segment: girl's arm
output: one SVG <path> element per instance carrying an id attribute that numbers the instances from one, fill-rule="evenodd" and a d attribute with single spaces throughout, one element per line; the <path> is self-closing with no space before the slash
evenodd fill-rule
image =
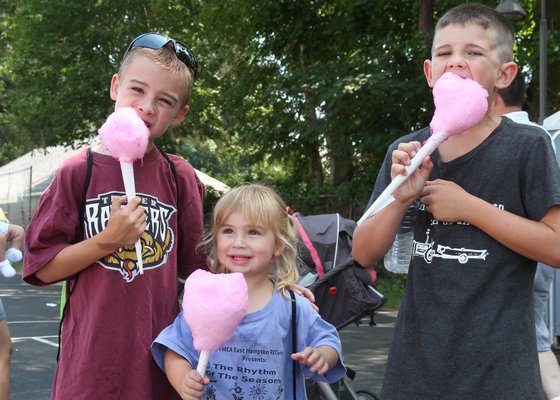
<path id="1" fill-rule="evenodd" d="M 311 371 L 320 375 L 323 375 L 339 361 L 338 352 L 333 348 L 329 346 L 318 346 L 317 348 L 307 347 L 301 352 L 295 353 L 291 356 L 293 360 L 298 361 L 305 365 L 309 366 Z"/>
<path id="2" fill-rule="evenodd" d="M 164 366 L 166 375 L 171 385 L 183 400 L 189 400 L 200 399 L 204 393 L 204 386 L 210 382 L 208 377 L 202 377 L 191 365 L 187 360 L 173 351 L 168 349 L 165 353 L 164 360 Z"/>
<path id="3" fill-rule="evenodd" d="M 101 232 L 91 238 L 66 247 L 61 251 L 48 263 L 36 272 L 36 277 L 45 283 L 50 283 L 62 280 L 83 270 L 102 258 L 116 251 L 124 245 L 136 242 L 146 228 L 146 218 L 144 209 L 140 204 L 141 199 L 135 196 L 122 210 L 120 205 L 126 203 L 126 196 L 115 196 L 112 201 L 110 217 L 106 228 Z"/>

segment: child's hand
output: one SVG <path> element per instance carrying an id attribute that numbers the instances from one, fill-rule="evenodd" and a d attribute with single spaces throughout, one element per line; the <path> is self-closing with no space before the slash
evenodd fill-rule
<path id="1" fill-rule="evenodd" d="M 183 400 L 191 400 L 200 399 L 204 393 L 204 389 L 205 385 L 209 383 L 209 377 L 203 377 L 198 373 L 196 369 L 191 369 L 185 376 L 181 384 L 180 395 Z"/>
<path id="2" fill-rule="evenodd" d="M 320 375 L 324 374 L 328 371 L 330 367 L 324 355 L 319 349 L 315 349 L 311 347 L 306 347 L 304 351 L 292 354 L 291 358 L 296 361 L 298 361 L 305 365 L 309 366 L 311 371 Z"/>
<path id="3" fill-rule="evenodd" d="M 439 179 L 432 181 L 427 181 L 421 195 L 421 202 L 426 206 L 426 210 L 433 215 L 435 219 L 446 222 L 468 221 L 468 199 L 470 195 L 456 183 L 449 181 Z"/>
<path id="4" fill-rule="evenodd" d="M 313 292 L 309 289 L 300 285 L 296 284 L 292 284 L 291 286 L 290 284 L 290 289 L 292 290 L 298 295 L 305 297 L 310 303 L 314 310 L 318 312 L 319 310 L 318 306 L 315 303 L 315 298 Z"/>
<path id="5" fill-rule="evenodd" d="M 144 209 L 140 204 L 141 200 L 139 197 L 135 197 L 128 201 L 126 196 L 114 196 L 112 202 L 111 211 L 107 226 L 104 231 L 105 236 L 104 240 L 108 246 L 112 246 L 118 248 L 131 243 L 135 243 L 140 237 L 146 228 L 147 218 Z M 124 208 L 120 206 L 127 204 Z"/>
<path id="6" fill-rule="evenodd" d="M 393 193 L 393 197 L 402 203 L 412 203 L 420 194 L 423 189 L 432 169 L 433 165 L 428 155 L 422 162 L 421 167 L 412 172 L 409 178 Z M 421 147 L 420 142 L 414 141 L 407 143 L 400 143 L 397 150 L 393 150 L 392 157 L 391 175 L 393 179 L 399 174 L 406 175 L 406 166 L 410 164 L 410 161 L 416 154 Z"/>

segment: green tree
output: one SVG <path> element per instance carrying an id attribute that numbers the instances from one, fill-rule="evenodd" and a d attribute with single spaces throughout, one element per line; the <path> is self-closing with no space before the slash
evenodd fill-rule
<path id="1" fill-rule="evenodd" d="M 292 206 L 308 213 L 340 211 L 350 217 L 360 217 L 388 145 L 399 136 L 429 123 L 434 104 L 422 73 L 422 62 L 429 54 L 434 22 L 450 7 L 464 2 L 460 0 L 310 0 L 302 1 L 204 0 L 139 2 L 128 0 L 0 0 L 2 24 L 0 75 L 4 84 L 0 89 L 0 139 L 0 164 L 11 153 L 34 147 L 73 142 L 94 133 L 112 110 L 107 88 L 127 45 L 135 35 L 149 31 L 165 32 L 187 43 L 199 58 L 201 69 L 186 121 L 167 135 L 161 145 L 190 159 L 194 166 L 232 185 L 244 181 L 261 180 L 275 185 Z M 536 0 L 522 1 L 530 16 L 516 23 L 518 59 L 532 78 L 528 102 L 533 118 L 538 105 L 538 5 Z M 559 108 L 559 69 L 551 66 L 558 61 L 558 2 L 549 2 L 549 113 Z M 498 1 L 484 0 L 494 8 Z"/>

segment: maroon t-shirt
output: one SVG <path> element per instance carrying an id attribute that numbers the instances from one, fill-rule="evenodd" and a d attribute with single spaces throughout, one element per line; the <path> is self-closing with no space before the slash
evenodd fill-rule
<path id="1" fill-rule="evenodd" d="M 51 399 L 170 399 L 179 398 L 153 360 L 150 351 L 151 343 L 161 330 L 173 321 L 179 310 L 177 295 L 177 275 L 187 276 L 197 268 L 205 268 L 205 253 L 196 248 L 203 234 L 203 204 L 204 188 L 190 164 L 179 157 L 170 155 L 177 169 L 178 186 L 168 162 L 155 148 L 134 165 L 136 193 L 141 199 L 148 216 L 148 225 L 141 239 L 143 247 L 143 274 L 139 274 L 136 262 L 136 253 L 133 244 L 107 256 L 79 273 L 75 291 L 71 297 L 63 325 L 61 357 L 56 370 Z M 45 285 L 34 274 L 64 248 L 78 241 L 79 213 L 86 173 L 86 156 L 84 150 L 66 160 L 43 195 L 27 230 L 23 276 L 26 282 L 35 285 Z M 92 152 L 92 176 L 88 187 L 83 236 L 90 238 L 104 229 L 109 218 L 112 196 L 124 194 L 124 186 L 119 163 L 109 156 Z"/>

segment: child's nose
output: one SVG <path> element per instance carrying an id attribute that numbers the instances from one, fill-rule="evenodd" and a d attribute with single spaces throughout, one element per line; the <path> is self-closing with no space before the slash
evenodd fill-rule
<path id="1" fill-rule="evenodd" d="M 244 235 L 240 234 L 239 235 L 235 235 L 234 242 L 234 246 L 239 247 L 244 247 L 245 245 L 245 240 Z"/>
<path id="2" fill-rule="evenodd" d="M 448 69 L 452 69 L 463 68 L 465 67 L 465 61 L 463 57 L 459 54 L 454 54 L 449 58 L 448 63 Z"/>
<path id="3" fill-rule="evenodd" d="M 152 114 L 154 109 L 153 103 L 152 101 L 148 99 L 144 99 L 139 105 L 140 110 L 144 113 L 147 114 Z"/>

